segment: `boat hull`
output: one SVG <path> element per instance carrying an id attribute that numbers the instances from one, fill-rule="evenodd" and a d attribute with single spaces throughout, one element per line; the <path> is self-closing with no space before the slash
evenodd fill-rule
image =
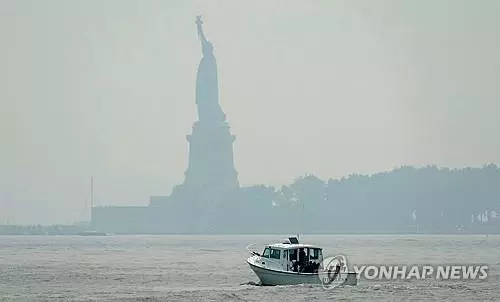
<path id="1" fill-rule="evenodd" d="M 283 285 L 313 284 L 323 284 L 322 280 L 326 277 L 326 273 L 303 273 L 283 271 L 274 270 L 260 266 L 254 264 L 249 261 L 247 261 L 250 267 L 254 272 L 260 280 L 262 285 L 270 286 Z M 340 278 L 344 279 L 340 285 L 349 285 L 353 286 L 357 285 L 357 276 L 355 272 L 350 272 L 345 274 L 342 272 Z"/>
<path id="2" fill-rule="evenodd" d="M 307 274 L 303 273 L 291 272 L 278 271 L 260 267 L 248 262 L 250 267 L 258 277 L 260 280 L 262 285 L 286 285 L 309 284 L 321 284 L 320 276 L 316 273 L 317 274 L 311 273 Z"/>

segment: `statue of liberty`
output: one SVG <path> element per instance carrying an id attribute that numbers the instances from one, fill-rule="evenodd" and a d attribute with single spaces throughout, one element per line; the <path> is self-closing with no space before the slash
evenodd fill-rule
<path id="1" fill-rule="evenodd" d="M 203 123 L 221 123 L 225 122 L 225 115 L 220 106 L 218 96 L 218 83 L 216 59 L 213 54 L 213 48 L 212 43 L 207 40 L 203 32 L 201 16 L 197 16 L 197 20 L 196 20 L 198 36 L 200 38 L 203 55 L 198 67 L 196 83 L 196 101 L 199 121 Z"/>

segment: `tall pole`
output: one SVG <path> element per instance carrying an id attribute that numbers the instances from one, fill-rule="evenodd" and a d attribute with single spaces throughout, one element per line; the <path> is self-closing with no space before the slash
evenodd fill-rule
<path id="1" fill-rule="evenodd" d="M 92 224 L 92 212 L 94 204 L 94 178 L 95 177 L 91 176 L 91 188 L 90 205 L 90 221 Z"/>

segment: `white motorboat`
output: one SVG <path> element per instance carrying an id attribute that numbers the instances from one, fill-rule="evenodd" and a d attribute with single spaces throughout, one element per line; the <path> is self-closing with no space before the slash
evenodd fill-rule
<path id="1" fill-rule="evenodd" d="M 329 286 L 333 286 L 333 280 L 336 285 L 357 285 L 356 273 L 352 272 L 348 272 L 346 261 L 340 261 L 333 265 L 324 265 L 323 252 L 322 248 L 312 245 L 299 243 L 297 237 L 291 237 L 281 243 L 270 244 L 265 246 L 262 254 L 249 250 L 253 255 L 246 260 L 250 267 L 258 277 L 263 285 L 285 285 L 308 284 L 321 284 Z"/>

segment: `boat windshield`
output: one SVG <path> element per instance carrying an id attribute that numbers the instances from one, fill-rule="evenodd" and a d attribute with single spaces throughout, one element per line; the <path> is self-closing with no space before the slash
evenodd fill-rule
<path id="1" fill-rule="evenodd" d="M 279 259 L 280 259 L 280 253 L 281 251 L 277 249 L 271 249 L 271 251 L 270 258 Z"/>
<path id="2" fill-rule="evenodd" d="M 262 257 L 269 258 L 270 258 L 270 248 L 266 247 L 264 250 L 263 255 L 262 253 Z"/>
<path id="3" fill-rule="evenodd" d="M 315 248 L 311 250 L 310 259 L 311 260 L 317 260 L 319 259 L 321 254 L 321 250 L 317 248 Z"/>

